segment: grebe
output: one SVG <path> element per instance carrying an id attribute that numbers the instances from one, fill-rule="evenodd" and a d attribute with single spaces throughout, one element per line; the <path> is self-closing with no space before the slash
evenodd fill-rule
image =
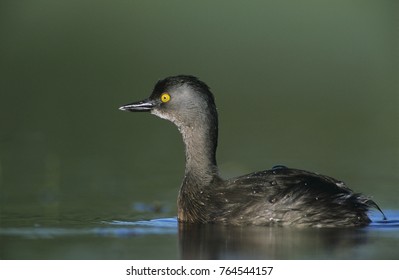
<path id="1" fill-rule="evenodd" d="M 321 227 L 355 227 L 367 225 L 371 222 L 366 212 L 372 207 L 378 209 L 384 215 L 376 203 L 369 198 L 359 193 L 355 193 L 342 182 L 327 176 L 297 169 L 288 168 L 284 166 L 276 166 L 269 170 L 257 172 L 231 179 L 225 180 L 220 177 L 216 161 L 216 152 L 218 136 L 218 116 L 213 95 L 207 85 L 194 76 L 180 75 L 166 78 L 157 82 L 150 97 L 142 101 L 122 106 L 120 110 L 135 112 L 150 112 L 159 117 L 173 122 L 178 128 L 182 135 L 185 146 L 185 158 L 186 162 L 184 178 L 178 196 L 178 218 L 179 222 L 196 223 L 219 223 L 237 225 L 247 225 Z"/>

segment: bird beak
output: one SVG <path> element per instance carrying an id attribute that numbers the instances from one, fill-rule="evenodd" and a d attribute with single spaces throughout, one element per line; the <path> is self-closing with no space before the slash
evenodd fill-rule
<path id="1" fill-rule="evenodd" d="M 147 112 L 154 108 L 156 104 L 155 103 L 155 102 L 148 99 L 145 100 L 128 104 L 125 105 L 120 107 L 119 109 L 124 111 L 139 112 Z"/>

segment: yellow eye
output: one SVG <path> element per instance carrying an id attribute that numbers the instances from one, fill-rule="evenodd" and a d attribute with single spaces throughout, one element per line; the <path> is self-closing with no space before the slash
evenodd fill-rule
<path id="1" fill-rule="evenodd" d="M 164 104 L 165 103 L 169 102 L 171 98 L 169 94 L 167 93 L 162 93 L 161 98 L 161 100 Z"/>

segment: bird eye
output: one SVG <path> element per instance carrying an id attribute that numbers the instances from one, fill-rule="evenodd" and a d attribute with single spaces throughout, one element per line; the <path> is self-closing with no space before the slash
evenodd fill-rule
<path id="1" fill-rule="evenodd" d="M 171 98 L 169 94 L 167 93 L 162 93 L 161 98 L 161 100 L 164 104 L 165 103 L 169 102 Z"/>

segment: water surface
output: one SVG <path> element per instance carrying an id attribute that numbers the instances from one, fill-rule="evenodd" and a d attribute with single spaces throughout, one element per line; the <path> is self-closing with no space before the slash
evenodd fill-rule
<path id="1" fill-rule="evenodd" d="M 399 210 L 386 210 L 388 221 L 383 221 L 379 213 L 372 213 L 373 222 L 367 227 L 351 229 L 307 229 L 256 226 L 244 227 L 213 225 L 184 225 L 177 222 L 176 218 L 166 218 L 136 221 L 122 220 L 81 222 L 73 221 L 65 221 L 57 226 L 45 226 L 41 225 L 25 226 L 8 226 L 0 228 L 1 259 L 8 259 L 192 259 L 398 259 L 399 255 L 396 245 L 399 241 Z M 20 219 L 14 223 L 22 223 Z"/>

